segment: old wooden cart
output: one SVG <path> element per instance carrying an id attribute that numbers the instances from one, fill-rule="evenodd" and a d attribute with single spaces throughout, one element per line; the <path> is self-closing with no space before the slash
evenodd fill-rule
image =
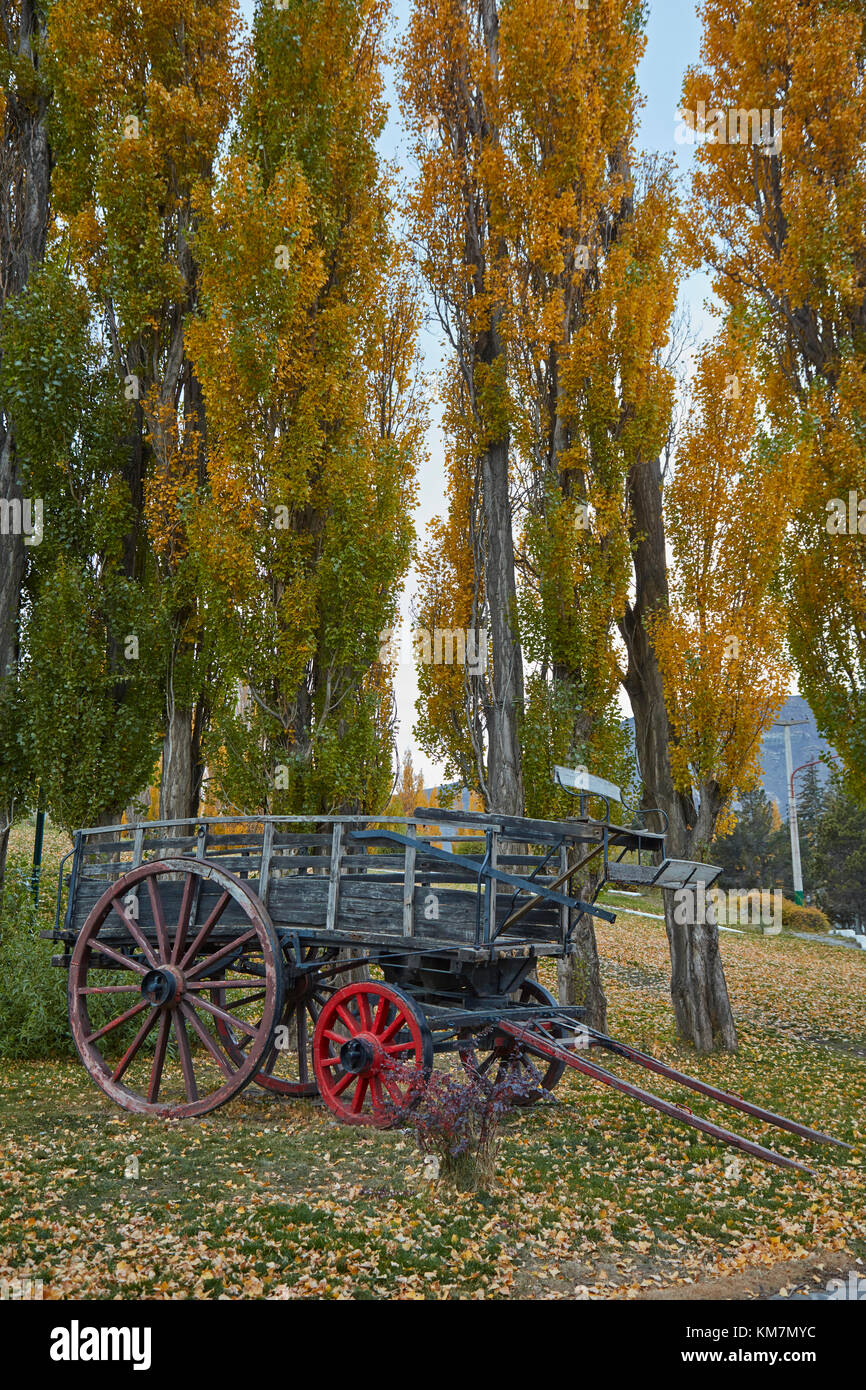
<path id="1" fill-rule="evenodd" d="M 203 1115 L 236 1095 L 251 1081 L 283 1096 L 316 1096 L 348 1123 L 383 1125 L 399 1121 L 438 1053 L 453 1052 L 470 1074 L 493 1077 L 505 1066 L 528 1078 L 523 1099 L 551 1092 L 569 1065 L 735 1147 L 790 1167 L 797 1164 L 631 1084 L 589 1059 L 592 1049 L 609 1051 L 770 1123 L 815 1140 L 828 1138 L 686 1076 L 584 1025 L 582 1008 L 561 1006 L 533 976 L 539 958 L 563 955 L 581 912 L 614 922 L 614 913 L 571 895 L 570 880 L 580 865 L 597 859 L 604 881 L 679 884 L 719 871 L 665 859 L 663 837 L 636 825 L 625 827 L 592 816 L 582 790 L 574 817 L 559 822 L 424 809 L 402 819 L 272 817 L 263 820 L 218 818 L 101 827 L 76 834 L 68 876 L 62 869 L 54 938 L 64 949 L 53 960 L 68 969 L 69 1015 L 75 1043 L 86 1069 L 107 1095 L 128 1110 L 177 1117 Z"/>

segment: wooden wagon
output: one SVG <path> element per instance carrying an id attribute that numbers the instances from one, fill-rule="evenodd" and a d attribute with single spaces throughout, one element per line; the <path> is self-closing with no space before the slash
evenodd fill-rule
<path id="1" fill-rule="evenodd" d="M 594 859 L 602 882 L 679 884 L 714 878 L 719 870 L 665 859 L 663 836 L 639 825 L 619 826 L 610 819 L 611 786 L 558 772 L 577 789 L 576 815 L 558 822 L 422 808 L 406 818 L 334 817 L 202 818 L 81 830 L 62 870 L 53 940 L 63 946 L 53 962 L 67 969 L 70 1027 L 83 1064 L 103 1091 L 126 1110 L 177 1117 L 202 1115 L 237 1095 L 250 1081 L 283 1096 L 319 1096 L 343 1122 L 384 1126 L 402 1120 L 439 1053 L 454 1053 L 470 1076 L 492 1079 L 504 1070 L 523 1078 L 523 1101 L 550 1094 L 569 1065 L 745 1151 L 784 1165 L 800 1166 L 624 1081 L 589 1058 L 593 1048 L 612 1052 L 807 1138 L 828 1138 L 689 1078 L 585 1026 L 582 1008 L 561 1006 L 535 978 L 537 962 L 568 951 L 577 919 L 585 912 L 613 923 L 615 913 L 572 895 L 571 878 Z M 589 815 L 588 796 L 605 796 L 603 819 Z"/>

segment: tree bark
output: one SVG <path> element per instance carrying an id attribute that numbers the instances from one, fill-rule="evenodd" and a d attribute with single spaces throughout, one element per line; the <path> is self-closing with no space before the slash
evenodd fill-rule
<path id="1" fill-rule="evenodd" d="M 670 750 L 673 737 L 665 704 L 662 675 L 647 628 L 648 617 L 668 604 L 667 566 L 662 501 L 662 475 L 660 459 L 636 462 L 629 475 L 630 529 L 634 556 L 635 594 L 619 625 L 629 655 L 623 685 L 630 699 L 634 716 L 636 749 L 643 783 L 643 806 L 651 829 L 665 830 L 668 857 L 687 858 L 706 852 L 719 810 L 713 782 L 702 787 L 699 810 L 692 796 L 676 790 L 671 773 Z M 674 894 L 665 890 L 665 922 L 671 957 L 671 993 L 678 1033 L 703 1053 L 717 1046 L 732 1052 L 737 1049 L 737 1035 L 719 949 L 718 928 L 713 922 L 677 923 Z M 666 826 L 659 810 L 667 814 Z"/>
<path id="2" fill-rule="evenodd" d="M 522 655 L 516 625 L 516 590 L 512 520 L 509 490 L 507 441 L 500 441 L 486 451 L 482 464 L 485 535 L 485 587 L 491 632 L 492 664 L 492 702 L 488 732 L 488 782 L 490 809 L 516 815 L 523 814 L 523 790 L 520 744 L 520 725 L 524 699 Z"/>
<path id="3" fill-rule="evenodd" d="M 593 920 L 588 914 L 573 914 L 570 953 L 557 961 L 558 1000 L 565 1005 L 582 1005 L 586 1008 L 585 1021 L 588 1026 L 602 1032 L 607 1032 L 607 1000 L 603 989 L 598 949 Z M 571 879 L 571 893 L 589 903 L 594 900 L 601 883 L 601 873 L 588 867 Z"/>
<path id="4" fill-rule="evenodd" d="M 509 471 L 510 436 L 507 430 L 487 443 L 481 459 L 482 507 L 484 538 L 484 589 L 489 616 L 492 660 L 492 698 L 489 710 L 487 782 L 489 809 L 521 816 L 524 808 L 520 731 L 524 702 L 523 662 L 517 626 L 517 597 Z M 496 395 L 496 379 L 501 373 L 505 390 L 506 347 L 501 332 L 501 307 L 493 306 L 488 327 L 479 334 L 474 350 L 478 378 Z M 481 0 L 480 13 L 489 69 L 495 82 L 499 77 L 499 14 L 495 0 Z M 482 246 L 478 246 L 473 269 L 480 293 L 488 287 L 489 267 Z M 508 249 L 495 237 L 490 250 L 505 257 Z M 487 136 L 495 141 L 497 132 L 488 127 Z M 486 434 L 485 421 L 479 423 Z"/>
<path id="5" fill-rule="evenodd" d="M 32 271 L 44 258 L 49 216 L 49 202 L 52 155 L 44 122 L 51 94 L 40 78 L 40 48 L 46 26 L 41 7 L 32 0 L 21 0 L 18 13 L 4 0 L 2 11 L 4 37 L 8 56 L 33 66 L 33 81 L 4 82 L 3 144 L 0 169 L 0 308 L 25 289 Z M 0 535 L 0 686 L 15 678 L 21 593 L 27 563 L 24 537 L 11 534 Z M 13 421 L 0 401 L 0 500 L 19 503 L 22 495 L 15 453 Z M 0 901 L 2 896 L 9 828 L 0 847 Z M 12 805 L 0 808 L 0 822 L 11 821 Z"/>

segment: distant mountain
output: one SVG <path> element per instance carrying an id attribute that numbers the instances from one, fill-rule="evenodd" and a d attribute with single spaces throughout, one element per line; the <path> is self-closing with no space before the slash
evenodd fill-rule
<path id="1" fill-rule="evenodd" d="M 806 721 L 791 728 L 792 757 L 794 769 L 819 758 L 824 754 L 833 754 L 832 746 L 818 733 L 815 717 L 806 701 L 800 695 L 789 698 L 778 715 L 778 721 Z M 764 737 L 761 750 L 761 785 L 769 798 L 775 800 L 783 822 L 788 818 L 788 800 L 784 732 L 781 728 L 772 728 Z M 823 764 L 815 769 L 820 785 L 829 779 L 829 769 Z M 626 721 L 632 746 L 634 750 L 634 720 Z M 795 779 L 795 787 L 802 786 L 802 776 Z"/>

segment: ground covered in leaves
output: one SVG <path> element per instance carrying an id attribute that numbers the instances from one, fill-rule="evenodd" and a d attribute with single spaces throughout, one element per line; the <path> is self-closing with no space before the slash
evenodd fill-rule
<path id="1" fill-rule="evenodd" d="M 815 1179 L 777 1169 L 719 1146 L 575 1072 L 565 1076 L 553 1103 L 514 1115 L 505 1124 L 495 1187 L 486 1195 L 445 1192 L 425 1179 L 411 1132 L 363 1132 L 340 1126 L 318 1103 L 275 1100 L 252 1086 L 238 1100 L 201 1120 L 164 1122 L 122 1113 L 103 1097 L 76 1062 L 4 1062 L 0 1076 L 0 1278 L 41 1278 L 45 1298 L 632 1298 L 800 1262 L 820 1251 L 834 1268 L 866 1259 L 866 953 L 785 937 L 728 936 L 721 943 L 740 1031 L 740 1054 L 698 1059 L 674 1038 L 667 987 L 667 949 L 662 924 L 623 916 L 600 933 L 612 1033 L 691 1073 L 851 1142 L 853 1152 L 809 1145 L 616 1060 L 603 1061 L 641 1085 L 817 1168 Z"/>

